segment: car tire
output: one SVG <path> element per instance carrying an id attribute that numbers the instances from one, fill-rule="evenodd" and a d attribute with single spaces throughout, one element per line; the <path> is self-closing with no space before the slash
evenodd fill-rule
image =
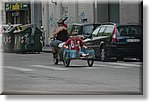
<path id="1" fill-rule="evenodd" d="M 118 56 L 117 59 L 117 61 L 123 61 L 124 60 L 123 56 Z"/>
<path id="2" fill-rule="evenodd" d="M 143 57 L 141 57 L 139 58 L 142 63 L 143 61 Z"/>
<path id="3" fill-rule="evenodd" d="M 100 57 L 102 62 L 105 62 L 109 60 L 109 57 L 108 57 L 106 48 L 103 46 L 101 49 L 100 53 Z"/>

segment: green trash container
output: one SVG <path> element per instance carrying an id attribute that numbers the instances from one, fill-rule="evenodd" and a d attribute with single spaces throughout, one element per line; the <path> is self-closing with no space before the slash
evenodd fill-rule
<path id="1" fill-rule="evenodd" d="M 6 52 L 14 52 L 14 36 L 13 32 L 16 28 L 12 26 L 9 28 L 9 29 L 4 32 L 3 31 L 2 37 L 3 51 Z"/>
<path id="2" fill-rule="evenodd" d="M 41 36 L 42 38 L 42 33 L 36 26 L 32 24 L 27 24 L 29 25 L 23 25 L 18 28 L 20 29 L 15 30 L 14 33 L 14 40 L 15 38 L 14 43 L 14 51 L 17 53 L 21 53 L 32 52 L 36 52 L 40 53 L 42 50 L 42 44 L 41 40 L 42 42 Z"/>

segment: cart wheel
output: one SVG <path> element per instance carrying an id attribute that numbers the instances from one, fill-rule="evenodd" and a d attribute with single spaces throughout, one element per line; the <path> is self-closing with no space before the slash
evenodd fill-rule
<path id="1" fill-rule="evenodd" d="M 70 59 L 67 59 L 63 61 L 66 68 L 67 67 L 68 67 L 70 63 Z"/>
<path id="2" fill-rule="evenodd" d="M 55 65 L 57 65 L 59 61 L 58 58 L 53 58 L 53 61 Z"/>
<path id="3" fill-rule="evenodd" d="M 93 66 L 94 62 L 93 58 L 92 60 L 87 60 L 88 66 L 91 67 Z"/>

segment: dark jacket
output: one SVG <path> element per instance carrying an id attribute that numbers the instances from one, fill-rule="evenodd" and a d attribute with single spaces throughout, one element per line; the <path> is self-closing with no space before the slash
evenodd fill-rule
<path id="1" fill-rule="evenodd" d="M 60 31 L 57 35 L 56 39 L 59 40 L 64 41 L 62 42 L 66 42 L 67 41 L 69 37 L 67 31 L 68 30 L 63 29 L 65 30 Z"/>

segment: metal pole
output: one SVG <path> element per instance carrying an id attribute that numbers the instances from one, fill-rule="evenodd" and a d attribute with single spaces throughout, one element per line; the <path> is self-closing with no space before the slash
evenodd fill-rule
<path id="1" fill-rule="evenodd" d="M 31 0 L 30 2 L 31 6 L 31 24 L 35 24 L 35 13 L 34 15 L 35 9 L 35 0 Z"/>
<path id="2" fill-rule="evenodd" d="M 97 23 L 97 0 L 95 0 L 94 3 L 94 23 Z"/>

